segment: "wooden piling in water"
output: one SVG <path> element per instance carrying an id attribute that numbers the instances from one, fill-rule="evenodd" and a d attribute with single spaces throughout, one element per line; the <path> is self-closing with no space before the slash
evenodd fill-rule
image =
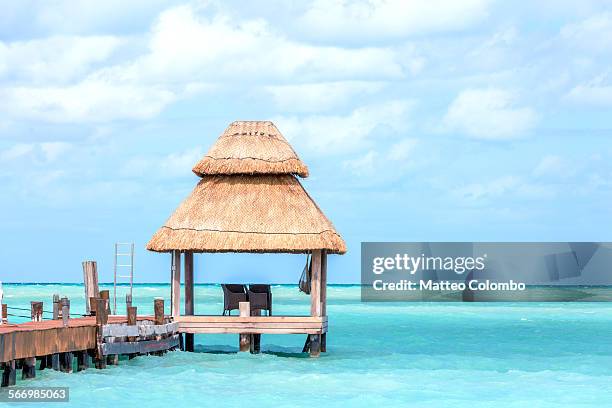
<path id="1" fill-rule="evenodd" d="M 28 379 L 35 378 L 36 374 L 36 358 L 34 357 L 28 357 L 30 358 L 25 358 L 22 363 L 22 379 Z"/>
<path id="2" fill-rule="evenodd" d="M 261 334 L 259 333 L 252 333 L 254 334 L 250 334 L 250 350 L 249 350 L 251 354 L 256 354 L 260 353 Z M 260 316 L 261 314 L 261 310 L 253 310 L 255 311 L 251 311 L 250 315 L 253 316 Z"/>
<path id="3" fill-rule="evenodd" d="M 310 337 L 310 356 L 313 357 L 319 357 L 320 355 L 321 348 L 320 335 L 318 334 L 311 334 Z"/>
<path id="4" fill-rule="evenodd" d="M 133 307 L 131 305 L 127 307 L 127 325 L 130 326 L 135 326 L 137 323 L 137 307 Z M 135 338 L 132 336 L 128 336 L 127 341 L 131 342 L 135 342 Z M 131 352 L 128 356 L 129 359 L 132 359 L 136 357 L 136 354 L 132 353 Z"/>
<path id="5" fill-rule="evenodd" d="M 2 305 L 1 320 L 3 324 L 9 323 L 8 322 L 8 305 L 3 303 Z"/>
<path id="6" fill-rule="evenodd" d="M 77 372 L 82 371 L 88 368 L 89 368 L 89 357 L 88 352 L 89 351 L 85 350 L 84 351 L 80 351 L 76 352 L 77 362 Z"/>
<path id="7" fill-rule="evenodd" d="M 108 299 L 98 298 L 96 301 L 96 314 L 97 336 L 97 344 L 95 356 L 95 367 L 98 369 L 102 369 L 106 368 L 106 360 L 102 352 L 103 336 L 102 326 L 107 324 L 108 318 L 108 312 L 107 307 L 108 303 Z"/>
<path id="8" fill-rule="evenodd" d="M 60 316 L 60 299 L 59 294 L 53 294 L 53 320 L 58 320 Z M 54 353 L 51 357 L 51 365 L 53 370 L 60 371 L 60 357 L 59 353 Z"/>
<path id="9" fill-rule="evenodd" d="M 106 314 L 107 316 L 111 314 L 110 305 L 110 298 L 109 291 L 107 290 L 103 290 L 101 291 L 100 292 L 100 298 L 104 299 L 106 301 L 105 306 Z"/>
<path id="10" fill-rule="evenodd" d="M 251 345 L 251 335 L 248 333 L 240 333 L 239 336 L 239 348 L 241 352 L 250 351 Z M 240 317 L 246 317 L 250 316 L 251 312 L 250 306 L 250 302 L 239 302 L 239 313 Z"/>
<path id="11" fill-rule="evenodd" d="M 164 298 L 154 298 L 154 319 L 155 325 L 163 325 L 165 321 L 164 316 Z M 154 355 L 162 355 L 165 353 L 162 351 L 157 351 L 152 353 Z M 156 335 L 154 340 L 161 340 L 161 335 Z M 178 267 L 180 271 L 180 263 Z"/>
<path id="12" fill-rule="evenodd" d="M 86 305 L 86 314 L 91 315 L 91 304 L 89 301 L 90 298 L 94 298 L 100 297 L 98 282 L 97 264 L 96 261 L 86 261 L 82 262 L 83 269 L 84 285 Z"/>
<path id="13" fill-rule="evenodd" d="M 184 279 L 185 295 L 185 316 L 194 315 L 194 279 L 193 256 L 193 252 L 187 250 L 184 254 L 184 271 L 185 275 Z M 185 351 L 194 352 L 194 333 L 185 333 L 185 343 L 184 345 Z"/>
<path id="14" fill-rule="evenodd" d="M 16 384 L 16 365 L 15 360 L 11 360 L 2 364 L 2 375 L 1 386 L 4 387 L 12 386 Z"/>
<path id="15" fill-rule="evenodd" d="M 65 297 L 61 299 L 61 314 L 64 328 L 65 326 L 66 328 L 69 324 L 70 314 L 70 303 L 69 298 Z"/>
<path id="16" fill-rule="evenodd" d="M 67 373 L 72 373 L 73 371 L 73 362 L 74 356 L 73 352 L 63 352 L 65 353 L 60 353 L 60 371 Z"/>
<path id="17" fill-rule="evenodd" d="M 160 325 L 164 324 L 164 299 L 162 298 L 155 298 L 154 301 L 154 307 L 155 323 L 156 325 Z"/>

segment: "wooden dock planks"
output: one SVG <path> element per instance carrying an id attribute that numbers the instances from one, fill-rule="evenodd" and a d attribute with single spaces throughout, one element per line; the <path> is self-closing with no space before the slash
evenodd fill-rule
<path id="1" fill-rule="evenodd" d="M 276 334 L 319 334 L 327 332 L 327 316 L 248 316 L 244 317 L 236 316 L 179 316 L 176 320 L 179 325 L 179 332 L 186 333 L 227 333 Z"/>
<path id="2" fill-rule="evenodd" d="M 6 362 L 17 359 L 32 357 L 37 357 L 60 353 L 92 349 L 96 348 L 96 317 L 91 317 L 68 319 L 68 326 L 64 327 L 62 320 L 46 320 L 39 322 L 30 322 L 18 324 L 8 324 L 0 326 L 0 362 Z M 122 323 L 127 321 L 124 316 L 109 316 L 108 323 Z M 152 317 L 139 316 L 137 320 L 152 320 Z"/>

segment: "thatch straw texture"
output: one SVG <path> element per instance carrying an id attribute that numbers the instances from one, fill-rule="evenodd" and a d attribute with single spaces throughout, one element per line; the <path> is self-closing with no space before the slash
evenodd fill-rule
<path id="1" fill-rule="evenodd" d="M 304 253 L 316 249 L 326 249 L 331 253 L 344 253 L 346 249 L 345 243 L 325 216 L 304 189 L 299 181 L 293 175 L 266 175 L 252 176 L 224 175 L 222 176 L 206 176 L 200 181 L 191 194 L 177 209 L 155 234 L 147 245 L 147 249 L 160 252 L 175 250 L 202 252 L 275 252 Z"/>
<path id="2" fill-rule="evenodd" d="M 308 168 L 298 157 L 296 153 L 273 123 L 268 121 L 239 121 L 231 123 L 204 157 L 193 167 L 193 172 L 199 176 L 226 174 L 294 174 L 303 177 L 308 177 Z"/>

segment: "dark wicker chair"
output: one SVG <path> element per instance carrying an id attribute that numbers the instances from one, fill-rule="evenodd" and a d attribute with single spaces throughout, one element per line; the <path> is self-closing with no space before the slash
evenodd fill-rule
<path id="1" fill-rule="evenodd" d="M 250 305 L 251 312 L 258 310 L 266 310 L 268 315 L 268 316 L 272 315 L 272 298 L 271 289 L 270 285 L 264 284 L 251 284 L 247 290 L 247 294 Z"/>
<path id="2" fill-rule="evenodd" d="M 247 295 L 245 285 L 239 284 L 221 284 L 224 295 L 224 308 L 223 313 L 224 317 L 227 311 L 230 316 L 232 310 L 239 310 L 239 302 L 247 302 Z"/>

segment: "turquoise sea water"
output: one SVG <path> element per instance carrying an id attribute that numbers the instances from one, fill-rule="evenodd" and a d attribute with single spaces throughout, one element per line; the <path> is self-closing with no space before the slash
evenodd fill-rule
<path id="1" fill-rule="evenodd" d="M 505 407 L 612 406 L 612 304 L 604 303 L 361 303 L 358 286 L 329 286 L 328 291 L 328 309 L 329 319 L 328 352 L 315 360 L 300 354 L 305 335 L 263 335 L 261 354 L 237 353 L 238 335 L 196 335 L 197 353 L 172 352 L 162 357 L 140 357 L 103 370 L 90 369 L 79 373 L 66 374 L 50 370 L 38 371 L 35 380 L 17 381 L 20 386 L 70 386 L 70 406 L 154 407 L 183 406 L 364 407 Z M 28 308 L 30 300 L 43 300 L 45 310 L 50 309 L 52 294 L 57 293 L 71 297 L 72 312 L 83 311 L 83 288 L 77 285 L 4 285 L 5 304 Z M 295 286 L 277 286 L 272 288 L 275 314 L 308 314 L 309 298 L 299 292 Z M 196 286 L 196 314 L 220 313 L 222 297 L 218 286 Z M 133 300 L 140 313 L 151 313 L 154 296 L 169 298 L 168 285 L 136 285 Z"/>

